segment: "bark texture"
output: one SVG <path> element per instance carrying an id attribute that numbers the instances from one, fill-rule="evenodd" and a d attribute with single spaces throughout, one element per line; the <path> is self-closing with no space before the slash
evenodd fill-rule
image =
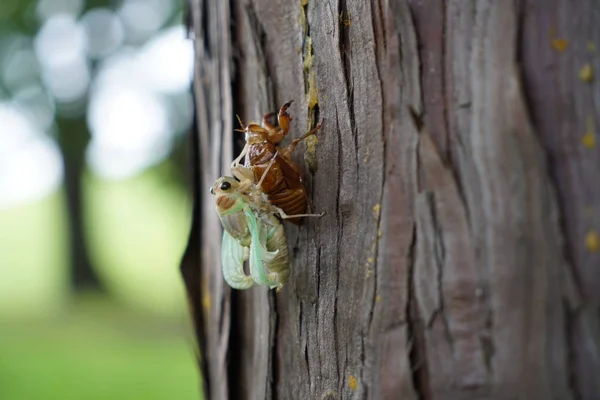
<path id="1" fill-rule="evenodd" d="M 573 4 L 566 0 L 493 1 L 489 0 L 343 0 L 328 2 L 313 0 L 190 0 L 197 63 L 194 89 L 197 113 L 195 179 L 198 186 L 194 228 L 182 266 L 196 322 L 206 399 L 359 399 L 594 399 L 600 396 L 599 262 L 600 186 L 597 182 L 600 155 L 593 126 L 600 115 L 600 89 L 588 72 L 600 73 L 595 44 L 600 45 L 600 3 L 591 0 Z M 290 282 L 278 295 L 263 288 L 232 292 L 222 280 L 219 256 L 221 228 L 207 187 L 227 170 L 243 138 L 233 133 L 236 112 L 245 120 L 255 120 L 293 98 L 291 137 L 298 137 L 322 118 L 323 128 L 317 139 L 297 153 L 300 163 L 305 155 L 313 210 L 327 213 L 322 219 L 307 219 L 301 227 L 286 226 L 293 261 Z"/>

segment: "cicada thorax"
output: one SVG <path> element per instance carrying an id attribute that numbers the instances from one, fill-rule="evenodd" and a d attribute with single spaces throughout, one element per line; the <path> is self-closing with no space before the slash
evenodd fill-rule
<path id="1" fill-rule="evenodd" d="M 276 145 L 271 142 L 265 137 L 255 137 L 257 136 L 246 139 L 249 146 L 246 162 L 247 166 L 262 164 L 267 163 L 273 158 L 277 151 Z"/>

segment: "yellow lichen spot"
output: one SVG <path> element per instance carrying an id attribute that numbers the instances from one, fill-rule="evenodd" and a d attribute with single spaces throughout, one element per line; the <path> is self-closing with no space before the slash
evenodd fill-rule
<path id="1" fill-rule="evenodd" d="M 365 156 L 363 158 L 363 163 L 366 164 L 369 162 L 370 156 L 370 149 L 368 146 L 365 152 Z"/>
<path id="2" fill-rule="evenodd" d="M 208 311 L 211 309 L 212 303 L 211 296 L 209 292 L 207 291 L 206 290 L 202 297 L 202 307 L 206 310 L 204 311 Z"/>
<path id="3" fill-rule="evenodd" d="M 378 303 L 382 301 L 382 297 L 381 295 L 377 295 L 376 298 L 376 302 L 378 302 Z"/>
<path id="4" fill-rule="evenodd" d="M 350 377 L 349 375 L 348 384 L 349 388 L 353 391 L 356 391 L 357 387 L 357 382 L 358 384 L 357 378 L 351 375 Z"/>
<path id="5" fill-rule="evenodd" d="M 586 132 L 582 138 L 582 142 L 585 147 L 588 148 L 593 148 L 595 145 L 595 137 L 593 133 L 594 132 Z"/>
<path id="6" fill-rule="evenodd" d="M 595 53 L 596 49 L 595 43 L 592 41 L 588 41 L 587 44 L 587 50 L 591 53 Z"/>
<path id="7" fill-rule="evenodd" d="M 304 159 L 308 166 L 311 173 L 315 173 L 318 168 L 318 161 L 316 151 L 316 146 L 318 142 L 318 137 L 315 135 L 311 135 L 305 139 L 306 149 L 304 155 Z"/>
<path id="8" fill-rule="evenodd" d="M 309 89 L 307 95 L 307 101 L 309 109 L 310 110 L 314 108 L 318 103 L 318 95 L 316 85 L 316 79 L 314 71 L 310 73 L 309 82 Z"/>
<path id="9" fill-rule="evenodd" d="M 586 121 L 586 131 L 582 138 L 582 142 L 583 144 L 586 148 L 590 149 L 595 147 L 595 126 L 594 121 L 592 117 L 588 117 Z"/>
<path id="10" fill-rule="evenodd" d="M 304 7 L 308 5 L 308 0 L 301 0 L 300 4 L 301 4 L 302 7 Z"/>
<path id="11" fill-rule="evenodd" d="M 308 35 L 306 38 L 306 52 L 303 63 L 303 67 L 305 71 L 309 71 L 312 66 L 313 61 L 312 54 L 312 39 Z"/>
<path id="12" fill-rule="evenodd" d="M 344 13 L 343 10 L 340 14 L 339 18 L 341 23 L 344 27 L 350 27 L 352 22 L 351 21 L 350 14 L 347 10 L 344 17 Z"/>
<path id="13" fill-rule="evenodd" d="M 378 239 L 379 239 L 383 236 L 383 232 L 380 230 L 378 230 Z"/>
<path id="14" fill-rule="evenodd" d="M 587 63 L 580 69 L 579 73 L 579 77 L 581 81 L 588 83 L 592 81 L 593 79 L 593 71 L 592 66 L 588 63 Z"/>
<path id="15" fill-rule="evenodd" d="M 305 11 L 303 7 L 301 7 L 300 10 L 299 20 L 299 24 L 302 28 L 304 33 L 306 33 L 307 27 L 306 15 Z"/>
<path id="16" fill-rule="evenodd" d="M 568 41 L 566 39 L 556 38 L 551 41 L 551 43 L 552 47 L 556 50 L 560 52 L 561 52 L 565 51 L 568 45 Z"/>
<path id="17" fill-rule="evenodd" d="M 585 244 L 588 251 L 593 253 L 597 252 L 600 248 L 600 238 L 598 234 L 595 230 L 589 230 L 585 237 Z"/>
<path id="18" fill-rule="evenodd" d="M 313 134 L 313 135 L 308 136 L 305 140 L 306 148 L 307 146 L 307 151 L 314 152 L 316 149 L 316 145 L 318 144 L 318 140 L 319 141 L 317 136 Z"/>
<path id="19" fill-rule="evenodd" d="M 368 257 L 367 261 L 369 264 L 373 264 L 374 262 L 374 258 L 372 257 Z"/>
<path id="20" fill-rule="evenodd" d="M 381 206 L 379 203 L 373 206 L 373 217 L 378 220 L 380 218 Z"/>

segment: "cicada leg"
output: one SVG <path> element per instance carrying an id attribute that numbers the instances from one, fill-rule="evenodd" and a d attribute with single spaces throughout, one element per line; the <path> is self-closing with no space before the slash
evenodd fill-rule
<path id="1" fill-rule="evenodd" d="M 316 127 L 310 130 L 299 138 L 295 139 L 285 148 L 281 150 L 280 151 L 281 155 L 285 157 L 288 157 L 295 149 L 299 143 L 307 138 L 312 135 L 317 133 L 321 128 L 323 122 L 319 122 Z"/>
<path id="2" fill-rule="evenodd" d="M 252 183 L 254 176 L 253 172 L 251 168 L 240 165 L 231 168 L 232 175 L 239 181 L 241 186 L 244 186 L 239 190 L 248 189 L 245 187 Z"/>
<path id="3" fill-rule="evenodd" d="M 243 149 L 239 156 L 235 159 L 234 159 L 230 165 L 230 169 L 232 170 L 237 167 L 240 163 L 241 159 L 247 154 L 249 148 L 250 147 L 246 144 Z"/>
<path id="4" fill-rule="evenodd" d="M 283 140 L 289 131 L 289 123 L 293 118 L 287 113 L 287 109 L 292 105 L 293 99 L 282 106 L 277 114 L 278 122 L 278 127 L 270 123 L 268 120 L 276 114 L 274 112 L 263 115 L 262 125 L 268 132 L 268 138 L 271 143 L 277 144 Z"/>
<path id="5" fill-rule="evenodd" d="M 254 174 L 253 170 L 250 168 L 239 164 L 239 162 L 243 156 L 247 153 L 248 146 L 245 146 L 241 154 L 232 163 L 230 167 L 232 176 L 240 182 L 239 191 L 243 192 L 249 190 L 253 186 Z"/>
<path id="6" fill-rule="evenodd" d="M 283 219 L 288 219 L 304 217 L 322 217 L 325 215 L 325 211 L 319 214 L 299 214 L 289 215 L 284 212 L 281 208 L 274 206 L 273 207 L 276 211 L 281 217 Z"/>
<path id="7" fill-rule="evenodd" d="M 271 112 L 263 115 L 262 124 L 262 126 L 270 131 L 276 132 L 275 131 L 277 130 L 277 126 L 276 126 L 269 121 L 270 119 L 271 118 L 277 114 L 276 110 L 275 112 Z"/>
<path id="8" fill-rule="evenodd" d="M 276 158 L 278 154 L 276 151 L 275 153 L 269 162 L 260 179 L 257 183 L 256 186 L 260 189 L 262 190 L 262 184 L 264 181 L 264 180 L 268 174 L 269 170 L 271 169 L 275 162 Z"/>

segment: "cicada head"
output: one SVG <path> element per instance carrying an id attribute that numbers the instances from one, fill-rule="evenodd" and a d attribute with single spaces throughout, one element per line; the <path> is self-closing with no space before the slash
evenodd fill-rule
<path id="1" fill-rule="evenodd" d="M 215 203 L 216 209 L 219 215 L 235 213 L 242 210 L 244 201 L 239 190 L 240 183 L 231 177 L 220 177 L 213 185 L 210 189 L 210 193 L 216 196 Z"/>
<path id="2" fill-rule="evenodd" d="M 211 194 L 216 195 L 215 203 L 215 207 L 221 221 L 223 228 L 233 237 L 245 246 L 250 239 L 246 222 L 243 212 L 243 209 L 246 204 L 246 198 L 240 190 L 240 183 L 233 178 L 229 177 L 220 177 L 210 189 Z"/>

